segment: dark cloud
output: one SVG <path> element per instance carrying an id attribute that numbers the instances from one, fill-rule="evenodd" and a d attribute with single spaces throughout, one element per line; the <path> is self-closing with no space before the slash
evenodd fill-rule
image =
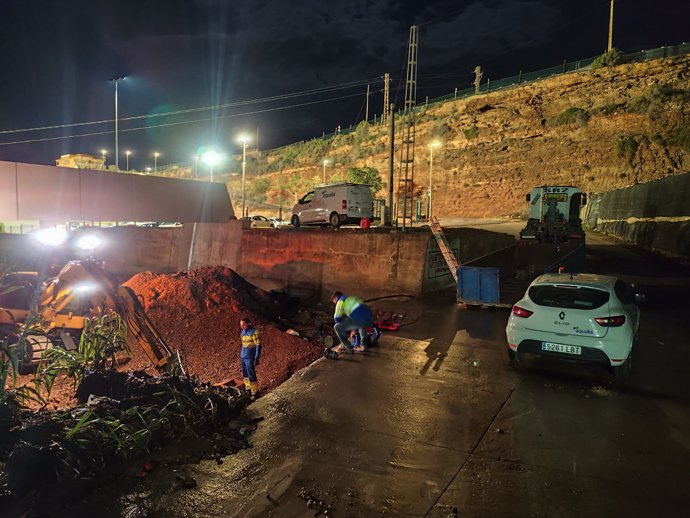
<path id="1" fill-rule="evenodd" d="M 166 106 L 189 108 L 292 92 L 380 76 L 387 72 L 398 78 L 404 67 L 409 26 L 420 23 L 419 96 L 437 96 L 471 84 L 471 68 L 480 63 L 493 79 L 599 53 L 605 45 L 608 16 L 608 0 L 439 0 L 423 2 L 404 0 L 285 1 L 279 0 L 3 0 L 0 4 L 4 30 L 0 32 L 0 56 L 8 73 L 0 77 L 0 129 L 6 129 L 112 118 L 114 89 L 107 79 L 126 74 L 131 77 L 121 88 L 121 116 L 150 114 Z M 225 147 L 240 129 L 260 126 L 263 146 L 284 144 L 356 122 L 363 105 L 365 86 L 360 98 L 306 108 L 121 135 L 122 147 L 136 148 L 139 161 L 156 149 L 164 153 L 167 160 L 186 160 L 199 145 L 214 142 Z M 686 36 L 690 4 L 680 0 L 651 5 L 641 0 L 617 2 L 616 43 L 625 50 L 681 42 Z M 0 148 L 0 158 L 49 162 L 59 153 L 112 148 L 112 135 Z M 374 87 L 372 114 L 381 110 L 381 96 Z M 267 107 L 260 105 L 243 108 L 247 112 Z M 63 131 L 80 133 L 91 127 Z M 163 121 L 151 117 L 149 124 Z M 125 128 L 141 122 L 123 123 Z"/>

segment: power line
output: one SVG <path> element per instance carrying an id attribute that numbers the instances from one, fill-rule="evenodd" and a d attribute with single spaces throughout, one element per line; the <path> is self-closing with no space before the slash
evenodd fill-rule
<path id="1" fill-rule="evenodd" d="M 357 87 L 374 82 L 381 79 L 379 77 L 355 81 L 314 89 L 301 91 L 287 94 L 283 94 L 262 98 L 215 105 L 143 115 L 117 118 L 121 121 L 139 120 L 156 117 L 162 117 L 235 107 L 289 99 L 298 97 L 323 93 L 327 93 L 339 90 Z M 41 131 L 110 123 L 114 122 L 114 119 L 105 119 L 103 120 L 82 122 L 48 126 L 0 131 L 0 134 L 10 134 L 26 132 Z M 104 134 L 109 132 L 103 132 L 99 134 Z"/>
<path id="2" fill-rule="evenodd" d="M 233 114 L 186 121 L 167 123 L 120 130 L 121 133 L 167 127 L 180 125 L 191 124 L 229 118 L 251 115 L 294 108 L 334 101 L 361 96 L 361 93 L 346 95 L 332 98 L 306 102 L 293 105 L 271 108 L 236 114 Z M 0 143 L 0 146 L 5 146 L 66 139 L 95 136 L 115 133 L 113 130 L 102 131 L 83 134 L 41 138 L 39 139 L 30 139 L 21 141 L 7 142 Z"/>

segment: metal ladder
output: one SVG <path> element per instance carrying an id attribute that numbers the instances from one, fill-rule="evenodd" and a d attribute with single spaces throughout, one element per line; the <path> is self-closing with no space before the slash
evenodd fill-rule
<path id="1" fill-rule="evenodd" d="M 436 217 L 432 215 L 431 219 L 431 223 L 430 227 L 433 234 L 437 241 L 438 245 L 456 283 L 458 282 L 458 275 L 457 271 L 459 267 L 459 262 L 451 250 L 448 242 Z"/>

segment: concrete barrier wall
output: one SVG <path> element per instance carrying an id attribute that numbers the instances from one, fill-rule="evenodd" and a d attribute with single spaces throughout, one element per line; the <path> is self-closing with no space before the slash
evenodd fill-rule
<path id="1" fill-rule="evenodd" d="M 123 280 L 141 271 L 168 273 L 186 269 L 191 256 L 191 267 L 222 265 L 232 268 L 251 282 L 265 289 L 280 289 L 308 298 L 323 299 L 335 289 L 357 293 L 366 297 L 385 294 L 417 295 L 451 287 L 455 284 L 429 230 L 416 229 L 406 233 L 374 230 L 366 232 L 355 229 L 324 230 L 320 229 L 245 229 L 239 220 L 226 223 L 186 225 L 178 228 L 115 227 L 106 229 L 90 229 L 83 232 L 99 233 L 104 243 L 97 256 L 106 261 L 107 269 Z M 0 234 L 0 253 L 4 252 L 22 269 L 39 269 L 42 256 L 59 265 L 76 256 L 66 251 L 59 253 L 41 250 L 28 235 Z M 449 244 L 462 261 L 467 261 L 514 242 L 513 236 L 474 229 L 458 229 L 448 234 Z"/>
<path id="2" fill-rule="evenodd" d="M 583 219 L 592 228 L 653 250 L 676 256 L 690 257 L 690 172 L 631 187 L 592 195 Z"/>
<path id="3" fill-rule="evenodd" d="M 221 229 L 219 225 L 198 225 L 195 241 L 193 265 L 220 264 L 231 267 L 250 281 L 266 289 L 277 288 L 304 296 L 322 298 L 333 289 L 381 294 L 387 293 L 421 294 L 425 260 L 429 237 L 426 233 L 400 233 L 366 232 L 344 229 L 338 231 L 314 229 L 292 230 L 258 229 L 244 230 L 230 224 Z"/>

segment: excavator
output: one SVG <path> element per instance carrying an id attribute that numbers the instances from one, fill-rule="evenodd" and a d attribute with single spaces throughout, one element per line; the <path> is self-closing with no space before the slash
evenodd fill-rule
<path id="1" fill-rule="evenodd" d="M 15 336 L 32 315 L 40 315 L 37 320 L 41 332 L 29 335 L 26 357 L 18 359 L 20 373 L 30 372 L 38 365 L 45 350 L 50 347 L 60 347 L 75 351 L 88 317 L 97 311 L 109 308 L 118 314 L 126 324 L 130 340 L 143 350 L 158 371 L 169 371 L 175 366 L 176 356 L 151 321 L 133 290 L 121 284 L 95 259 L 68 261 L 56 276 L 41 283 L 39 272 L 13 272 L 5 274 L 0 281 L 0 334 L 6 337 Z"/>

